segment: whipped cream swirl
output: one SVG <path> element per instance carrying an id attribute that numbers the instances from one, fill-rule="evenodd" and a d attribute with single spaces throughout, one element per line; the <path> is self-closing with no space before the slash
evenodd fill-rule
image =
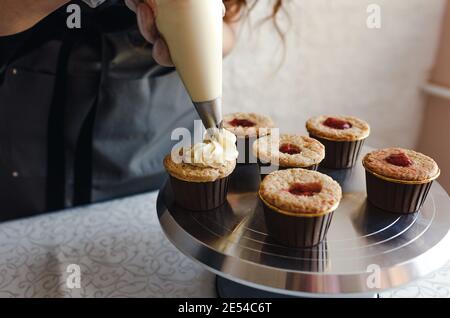
<path id="1" fill-rule="evenodd" d="M 209 131 L 206 135 L 204 141 L 196 144 L 191 147 L 185 148 L 183 150 L 183 155 L 182 162 L 201 167 L 208 167 L 219 168 L 225 165 L 229 161 L 237 160 L 238 152 L 236 146 L 236 136 L 232 133 L 224 129 L 215 129 Z"/>

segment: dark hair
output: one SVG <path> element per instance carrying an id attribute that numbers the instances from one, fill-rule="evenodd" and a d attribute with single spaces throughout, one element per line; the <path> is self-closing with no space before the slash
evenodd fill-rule
<path id="1" fill-rule="evenodd" d="M 225 21 L 229 22 L 238 20 L 242 17 L 242 13 L 245 11 L 249 12 L 258 2 L 258 0 L 223 0 L 227 10 L 225 17 Z M 276 29 L 277 33 L 279 33 L 281 37 L 284 37 L 284 34 L 281 29 L 277 21 L 277 15 L 283 6 L 283 0 L 274 0 L 274 4 L 272 8 L 272 11 L 265 20 L 272 20 Z"/>

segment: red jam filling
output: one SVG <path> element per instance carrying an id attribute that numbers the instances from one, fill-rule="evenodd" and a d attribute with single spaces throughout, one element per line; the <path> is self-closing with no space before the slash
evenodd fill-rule
<path id="1" fill-rule="evenodd" d="M 279 151 L 286 154 L 293 155 L 301 153 L 301 149 L 297 146 L 292 144 L 282 144 L 279 149 Z"/>
<path id="2" fill-rule="evenodd" d="M 288 191 L 292 194 L 294 195 L 303 196 L 312 196 L 316 194 L 321 192 L 322 188 L 321 184 L 317 182 L 313 183 L 296 183 L 291 186 Z"/>
<path id="3" fill-rule="evenodd" d="M 249 120 L 245 119 L 236 119 L 238 118 L 234 119 L 230 122 L 228 123 L 234 127 L 253 127 L 257 125 L 253 122 Z"/>
<path id="4" fill-rule="evenodd" d="M 408 167 L 412 165 L 413 163 L 411 159 L 404 153 L 400 153 L 398 154 L 393 154 L 389 156 L 385 159 L 390 164 L 402 167 Z"/>
<path id="5" fill-rule="evenodd" d="M 323 123 L 325 126 L 336 129 L 343 130 L 348 129 L 352 127 L 351 123 L 348 122 L 337 118 L 328 117 Z"/>

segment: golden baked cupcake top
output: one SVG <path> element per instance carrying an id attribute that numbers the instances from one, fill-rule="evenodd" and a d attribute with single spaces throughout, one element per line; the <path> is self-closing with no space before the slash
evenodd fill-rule
<path id="1" fill-rule="evenodd" d="M 361 119 L 351 116 L 347 116 L 324 115 L 311 118 L 307 121 L 306 126 L 307 131 L 312 135 L 320 138 L 338 141 L 354 141 L 364 139 L 368 137 L 370 133 L 370 127 L 368 123 Z"/>
<path id="2" fill-rule="evenodd" d="M 270 117 L 254 113 L 250 113 L 239 112 L 235 113 L 232 113 L 224 116 L 223 123 L 223 127 L 235 134 L 239 138 L 253 137 L 262 136 L 270 134 L 270 129 L 274 127 L 274 123 Z"/>
<path id="3" fill-rule="evenodd" d="M 310 137 L 291 134 L 281 134 L 278 139 L 273 136 L 264 136 L 255 141 L 253 145 L 253 152 L 255 156 L 265 163 L 272 162 L 282 167 L 303 168 L 318 164 L 325 158 L 325 147 L 318 141 Z"/>
<path id="4" fill-rule="evenodd" d="M 226 177 L 232 173 L 236 165 L 236 161 L 227 161 L 226 164 L 217 168 L 213 167 L 206 167 L 196 166 L 188 163 L 180 162 L 176 162 L 172 160 L 172 156 L 170 154 L 165 157 L 164 161 L 164 165 L 168 173 L 172 176 L 176 178 L 184 181 L 193 182 L 213 182 L 220 179 Z"/>
<path id="5" fill-rule="evenodd" d="M 226 177 L 232 173 L 236 165 L 236 160 L 238 156 L 238 152 L 236 148 L 236 139 L 235 135 L 225 129 L 216 129 L 205 136 L 205 140 L 190 147 L 186 147 L 174 150 L 171 154 L 167 155 L 164 160 L 164 165 L 168 173 L 172 176 L 178 179 L 190 182 L 213 182 L 219 179 Z"/>
<path id="6" fill-rule="evenodd" d="M 438 177 L 439 175 L 439 168 L 436 162 L 431 158 L 421 153 L 412 150 L 400 148 L 386 148 L 368 153 L 363 159 L 363 165 L 368 171 L 383 177 L 396 180 L 415 182 L 427 182 Z"/>
<path id="7" fill-rule="evenodd" d="M 334 211 L 337 207 L 342 197 L 342 191 L 340 185 L 330 177 L 319 172 L 302 169 L 288 169 L 274 172 L 270 174 L 262 181 L 259 191 L 259 195 L 262 201 L 267 205 L 278 212 L 290 215 L 313 216 L 320 216 Z"/>

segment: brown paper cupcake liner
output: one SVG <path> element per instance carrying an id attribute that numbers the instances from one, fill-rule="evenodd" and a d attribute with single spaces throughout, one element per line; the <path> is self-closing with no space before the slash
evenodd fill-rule
<path id="1" fill-rule="evenodd" d="M 260 185 L 259 174 L 260 172 L 258 164 L 249 164 L 247 165 L 237 165 L 235 169 L 231 174 L 229 184 L 230 189 L 234 189 L 235 191 L 242 192 L 254 192 L 258 191 Z M 242 181 L 245 180 L 245 182 Z"/>
<path id="2" fill-rule="evenodd" d="M 366 169 L 366 184 L 368 201 L 380 209 L 396 213 L 407 214 L 419 211 L 423 205 L 433 182 L 432 180 L 426 183 L 420 184 L 412 184 L 388 181 L 378 177 Z"/>
<path id="3" fill-rule="evenodd" d="M 307 167 L 287 167 L 277 166 L 273 166 L 270 172 L 269 173 L 265 173 L 263 172 L 263 168 L 271 167 L 271 164 L 269 163 L 265 163 L 261 162 L 258 158 L 258 164 L 260 171 L 261 180 L 263 180 L 266 176 L 272 172 L 276 171 L 281 170 L 291 169 L 300 168 L 313 171 L 317 171 L 319 167 L 319 164 L 312 165 Z"/>
<path id="4" fill-rule="evenodd" d="M 257 139 L 257 137 L 246 137 L 244 138 L 237 138 L 236 144 L 239 154 L 237 160 L 237 164 L 240 165 L 256 164 L 257 160 L 252 151 L 253 144 Z"/>
<path id="5" fill-rule="evenodd" d="M 205 182 L 201 183 L 184 181 L 171 176 L 170 177 L 171 184 L 176 204 L 185 209 L 196 211 L 202 211 L 214 209 L 220 206 L 226 202 L 229 182 L 229 176 L 212 182 Z"/>
<path id="6" fill-rule="evenodd" d="M 364 144 L 365 139 L 358 140 L 354 141 L 337 141 L 325 139 L 311 134 L 309 136 L 316 139 L 320 142 L 325 146 L 325 158 L 320 164 L 321 168 L 322 167 L 333 169 L 341 169 L 350 168 L 354 166 L 358 159 L 361 150 Z"/>
<path id="7" fill-rule="evenodd" d="M 325 238 L 331 222 L 334 211 L 323 215 L 315 216 L 297 216 L 280 213 L 267 205 L 263 202 L 266 227 L 269 235 L 278 243 L 288 247 L 300 248 L 301 247 L 312 247 L 322 242 Z"/>

